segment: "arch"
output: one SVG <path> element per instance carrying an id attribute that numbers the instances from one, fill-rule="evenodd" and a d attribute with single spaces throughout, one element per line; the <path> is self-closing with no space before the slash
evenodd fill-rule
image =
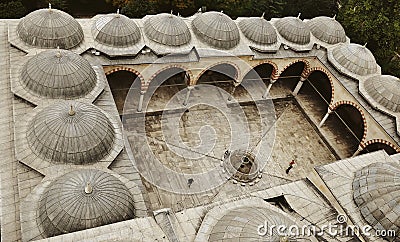
<path id="1" fill-rule="evenodd" d="M 145 84 L 148 86 L 149 86 L 152 80 L 162 72 L 169 69 L 174 68 L 181 69 L 185 71 L 188 74 L 189 78 L 189 83 L 186 84 L 190 85 L 194 85 L 193 81 L 194 79 L 192 71 L 188 69 L 185 66 L 177 64 L 173 64 L 175 65 L 170 65 L 162 68 L 160 69 L 150 77 L 149 81 Z"/>
<path id="2" fill-rule="evenodd" d="M 390 155 L 400 152 L 400 149 L 394 145 L 390 142 L 382 139 L 371 139 L 373 140 L 369 140 L 363 144 L 363 150 L 359 153 L 362 154 L 368 153 L 383 149 L 387 153 Z"/>
<path id="3" fill-rule="evenodd" d="M 345 105 L 349 105 L 357 109 L 360 114 L 362 118 L 363 126 L 363 133 L 362 138 L 360 142 L 363 143 L 365 140 L 367 133 L 367 124 L 365 116 L 363 111 L 360 106 L 355 103 L 351 101 L 346 101 L 342 100 L 335 103 L 331 106 L 328 108 L 332 111 L 333 111 L 337 110 L 340 106 Z"/>
<path id="4" fill-rule="evenodd" d="M 120 71 L 126 71 L 134 73 L 140 80 L 141 82 L 141 86 L 142 88 L 147 86 L 145 82 L 144 78 L 140 72 L 132 68 L 123 66 L 114 66 L 113 69 L 109 70 L 110 71 L 105 72 L 106 77 L 107 76 L 115 72 Z"/>
<path id="5" fill-rule="evenodd" d="M 321 67 L 313 67 L 312 69 L 311 67 L 307 73 L 307 76 L 304 77 L 308 79 L 310 75 L 317 71 L 320 72 L 324 73 L 328 79 L 331 87 L 331 98 L 329 104 L 330 105 L 334 104 L 333 103 L 335 92 L 333 80 L 331 74 L 325 69 Z"/>
<path id="6" fill-rule="evenodd" d="M 309 61 L 308 61 L 304 59 L 296 59 L 285 66 L 279 73 L 278 77 L 288 68 L 294 64 L 298 63 L 299 62 L 303 62 L 304 64 L 304 68 L 301 74 L 301 77 L 306 78 L 307 78 L 308 75 L 310 70 L 310 65 Z"/>
<path id="7" fill-rule="evenodd" d="M 216 66 L 225 64 L 228 65 L 232 66 L 236 71 L 234 77 L 230 77 L 236 82 L 238 82 L 238 78 L 240 75 L 240 70 L 238 66 L 234 63 L 229 61 L 223 61 L 215 63 L 203 69 L 198 75 L 195 81 L 194 82 L 195 86 L 197 84 L 199 80 L 203 75 L 206 71 L 212 71 L 212 68 L 216 67 Z"/>
<path id="8" fill-rule="evenodd" d="M 278 78 L 279 74 L 279 70 L 277 64 L 269 60 L 264 60 L 260 62 L 252 65 L 252 69 L 248 71 L 244 77 L 249 74 L 249 72 L 253 70 L 257 67 L 261 65 L 268 64 L 272 66 L 273 68 L 270 78 L 276 80 Z"/>

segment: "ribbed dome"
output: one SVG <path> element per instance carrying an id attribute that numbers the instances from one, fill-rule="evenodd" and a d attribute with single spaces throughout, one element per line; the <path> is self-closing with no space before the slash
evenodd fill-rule
<path id="1" fill-rule="evenodd" d="M 356 172 L 353 184 L 354 200 L 366 222 L 377 230 L 384 231 L 395 230 L 395 233 L 398 239 L 400 234 L 400 166 L 398 163 L 386 162 L 387 163 L 379 162 L 370 165 Z"/>
<path id="2" fill-rule="evenodd" d="M 243 150 L 235 150 L 230 153 L 229 157 L 226 157 L 223 162 L 223 166 L 228 175 L 234 179 L 243 182 L 249 182 L 253 180 L 258 177 L 259 171 L 259 166 L 255 159 L 254 155 Z"/>
<path id="3" fill-rule="evenodd" d="M 194 33 L 202 40 L 211 46 L 223 49 L 230 49 L 234 47 L 239 43 L 240 39 L 239 29 L 234 21 L 229 17 L 221 12 L 207 12 L 201 14 L 192 21 L 192 25 Z"/>
<path id="4" fill-rule="evenodd" d="M 307 22 L 308 25 L 313 35 L 320 40 L 329 44 L 336 44 L 342 42 L 346 42 L 346 36 L 344 28 L 342 27 L 340 23 L 333 18 L 326 17 L 322 16 L 318 17 L 316 17 Z"/>
<path id="5" fill-rule="evenodd" d="M 352 73 L 362 76 L 373 74 L 377 72 L 377 64 L 375 59 L 372 53 L 364 46 L 356 44 L 337 44 L 339 45 L 332 50 L 332 55 L 336 62 L 340 65 L 339 68 L 342 67 Z"/>
<path id="6" fill-rule="evenodd" d="M 61 101 L 47 107 L 34 116 L 29 124 L 27 132 L 27 137 L 29 145 L 35 154 L 45 159 L 55 163 L 62 163 L 85 164 L 96 162 L 100 160 L 108 154 L 113 145 L 115 135 L 113 127 L 110 121 L 104 113 L 94 105 L 80 102 L 73 102 Z"/>
<path id="7" fill-rule="evenodd" d="M 81 169 L 66 174 L 53 181 L 45 191 L 39 202 L 39 215 L 38 222 L 44 230 L 45 235 L 49 237 L 100 226 L 134 218 L 134 204 L 133 197 L 127 188 L 119 179 L 108 173 L 98 170 L 91 170 Z"/>
<path id="8" fill-rule="evenodd" d="M 84 36 L 82 28 L 78 22 L 70 15 L 62 11 L 55 9 L 41 9 L 30 13 L 23 18 L 22 18 L 17 27 L 17 34 L 26 44 L 42 48 L 55 48 L 59 47 L 63 49 L 69 49 L 78 45 L 83 40 Z"/>
<path id="9" fill-rule="evenodd" d="M 262 44 L 268 45 L 273 44 L 277 42 L 277 36 L 276 32 L 271 23 L 270 23 L 263 18 L 255 17 L 250 17 L 252 18 L 248 18 L 244 19 L 239 22 L 239 26 L 243 34 L 249 39 L 254 42 L 258 44 Z"/>
<path id="10" fill-rule="evenodd" d="M 172 14 L 162 13 L 151 17 L 144 22 L 144 31 L 147 37 L 152 40 L 160 44 L 171 46 L 178 46 L 186 44 L 191 40 L 191 34 L 188 27 L 184 21 L 179 17 Z"/>
<path id="11" fill-rule="evenodd" d="M 378 75 L 380 76 L 375 76 L 367 79 L 364 83 L 365 89 L 370 96 L 376 101 L 388 109 L 395 112 L 400 112 L 400 79 L 396 77 L 387 75 Z"/>
<path id="12" fill-rule="evenodd" d="M 79 55 L 67 50 L 49 50 L 40 53 L 27 61 L 22 70 L 21 77 L 22 83 L 28 91 L 37 96 L 55 99 L 73 99 L 82 97 L 89 93 L 96 85 L 97 79 L 96 74 L 89 62 Z"/>
<path id="13" fill-rule="evenodd" d="M 123 15 L 118 13 L 116 14 L 108 14 L 101 17 L 96 20 L 92 27 L 92 34 L 95 40 L 105 45 L 117 47 L 127 47 L 136 44 L 140 40 L 141 36 L 140 30 L 134 21 Z"/>
<path id="14" fill-rule="evenodd" d="M 209 241 L 296 241 L 298 240 L 294 237 L 282 235 L 278 235 L 277 230 L 273 231 L 275 234 L 269 234 L 269 228 L 266 228 L 266 235 L 262 236 L 258 234 L 258 227 L 265 224 L 279 226 L 279 225 L 289 227 L 296 224 L 293 221 L 279 213 L 266 208 L 252 207 L 240 207 L 230 211 L 219 220 L 212 229 L 210 234 Z M 300 240 L 303 241 L 309 241 L 305 238 Z M 288 240 L 281 240 L 284 236 Z"/>
<path id="15" fill-rule="evenodd" d="M 285 17 L 280 19 L 279 19 L 275 22 L 275 26 L 282 37 L 291 42 L 297 44 L 304 45 L 309 43 L 310 41 L 310 30 L 307 24 L 304 23 L 301 19 L 294 17 Z"/>

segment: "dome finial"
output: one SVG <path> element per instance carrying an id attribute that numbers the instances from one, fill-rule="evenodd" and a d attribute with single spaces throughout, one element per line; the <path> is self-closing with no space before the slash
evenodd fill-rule
<path id="1" fill-rule="evenodd" d="M 261 18 L 264 18 L 265 12 L 263 12 Z"/>
<path id="2" fill-rule="evenodd" d="M 87 194 L 91 194 L 93 192 L 93 188 L 90 183 L 91 182 L 88 182 L 85 187 L 84 192 Z"/>
<path id="3" fill-rule="evenodd" d="M 362 46 L 365 47 L 367 46 L 367 42 Z"/>
<path id="4" fill-rule="evenodd" d="M 299 19 L 300 19 L 301 13 L 302 12 L 300 12 L 297 17 Z"/>
<path id="5" fill-rule="evenodd" d="M 49 3 L 48 6 L 49 10 L 53 9 L 52 8 L 51 3 Z"/>
<path id="6" fill-rule="evenodd" d="M 336 18 L 336 13 L 333 17 L 334 21 Z"/>
<path id="7" fill-rule="evenodd" d="M 61 58 L 61 52 L 59 46 L 57 46 L 57 51 L 56 56 L 57 58 Z"/>
<path id="8" fill-rule="evenodd" d="M 173 16 L 173 10 L 170 11 L 170 16 L 168 16 L 172 18 Z"/>
<path id="9" fill-rule="evenodd" d="M 70 105 L 70 109 L 68 113 L 70 116 L 74 116 L 75 114 L 75 112 L 73 108 L 73 105 Z"/>

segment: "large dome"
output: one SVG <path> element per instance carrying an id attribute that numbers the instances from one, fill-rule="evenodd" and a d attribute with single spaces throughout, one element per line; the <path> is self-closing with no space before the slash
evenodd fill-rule
<path id="1" fill-rule="evenodd" d="M 83 40 L 84 36 L 82 28 L 78 22 L 73 17 L 66 13 L 56 9 L 47 8 L 49 9 L 42 9 L 34 11 L 22 18 L 17 27 L 17 34 L 26 44 L 41 48 L 55 48 L 59 47 L 63 49 L 68 49 L 76 46 Z"/>
<path id="2" fill-rule="evenodd" d="M 340 70 L 342 68 L 352 73 L 362 76 L 373 74 L 377 72 L 377 64 L 375 59 L 372 53 L 364 46 L 356 44 L 345 44 L 341 43 L 336 47 L 332 50 L 332 56 L 334 60 L 333 65 Z"/>
<path id="3" fill-rule="evenodd" d="M 279 234 L 275 229 L 271 235 L 269 228 L 265 228 L 266 235 L 258 235 L 258 227 L 265 224 L 278 226 L 279 225 L 288 228 L 293 225 L 297 225 L 287 217 L 279 213 L 263 207 L 241 207 L 229 211 L 215 224 L 210 233 L 208 241 L 291 241 L 297 241 L 297 238 L 292 236 L 285 236 L 283 233 Z M 302 241 L 308 241 L 305 237 L 299 240 Z"/>
<path id="4" fill-rule="evenodd" d="M 400 239 L 400 175 L 400 166 L 398 163 L 386 162 L 387 163 L 379 162 L 365 167 L 356 173 L 353 183 L 354 200 L 366 222 L 377 230 L 384 231 L 394 230 L 397 237 L 395 238 Z"/>
<path id="5" fill-rule="evenodd" d="M 304 23 L 301 19 L 294 17 L 285 17 L 280 19 L 279 19 L 275 22 L 275 26 L 282 37 L 291 42 L 297 44 L 304 45 L 309 43 L 310 41 L 310 30 L 307 24 Z"/>
<path id="6" fill-rule="evenodd" d="M 268 22 L 268 21 L 263 18 L 255 17 L 250 17 L 252 18 L 247 18 L 242 20 L 239 22 L 239 26 L 243 34 L 250 40 L 258 44 L 264 45 L 268 45 L 273 44 L 277 42 L 277 36 L 276 32 L 271 23 Z"/>
<path id="7" fill-rule="evenodd" d="M 230 49 L 239 44 L 240 38 L 239 30 L 235 22 L 229 17 L 221 12 L 207 12 L 201 14 L 192 21 L 192 25 L 194 33 L 202 40 L 206 43 L 214 47 L 222 49 Z"/>
<path id="8" fill-rule="evenodd" d="M 387 75 L 378 75 L 380 76 L 369 77 L 364 83 L 364 87 L 367 92 L 372 98 L 383 106 L 390 110 L 394 112 L 400 112 L 400 79 L 396 77 Z"/>
<path id="9" fill-rule="evenodd" d="M 346 42 L 346 36 L 344 28 L 342 27 L 340 23 L 333 18 L 326 17 L 322 16 L 318 17 L 316 17 L 307 22 L 308 25 L 313 35 L 320 40 L 329 44 L 336 44 L 342 42 Z"/>
<path id="10" fill-rule="evenodd" d="M 127 47 L 136 44 L 140 40 L 141 36 L 140 30 L 134 21 L 123 15 L 118 13 L 116 14 L 109 14 L 102 16 L 96 20 L 92 27 L 92 34 L 95 40 L 103 44 L 108 46 L 121 47 Z"/>
<path id="11" fill-rule="evenodd" d="M 27 91 L 37 96 L 55 99 L 73 99 L 82 97 L 89 93 L 96 85 L 97 79 L 96 74 L 89 62 L 79 55 L 67 50 L 48 50 L 42 52 L 28 60 L 27 62 L 23 67 L 21 74 L 21 79 L 22 85 L 26 87 Z"/>
<path id="12" fill-rule="evenodd" d="M 171 46 L 178 46 L 186 44 L 191 40 L 191 34 L 188 27 L 184 21 L 179 17 L 172 14 L 162 13 L 157 15 L 149 17 L 144 23 L 144 30 L 147 37 L 152 40 L 160 44 Z"/>
<path id="13" fill-rule="evenodd" d="M 93 170 L 81 169 L 66 174 L 53 181 L 46 189 L 39 202 L 39 215 L 38 222 L 44 230 L 44 234 L 49 237 L 100 226 L 134 218 L 134 201 L 132 195 L 124 184 L 116 177 L 108 173 L 98 170 Z"/>
<path id="14" fill-rule="evenodd" d="M 27 135 L 28 144 L 35 154 L 51 162 L 58 163 L 86 164 L 99 161 L 109 153 L 113 146 L 115 137 L 114 129 L 108 117 L 98 108 L 92 104 L 69 101 L 60 101 L 42 110 L 33 117 L 28 126 Z"/>

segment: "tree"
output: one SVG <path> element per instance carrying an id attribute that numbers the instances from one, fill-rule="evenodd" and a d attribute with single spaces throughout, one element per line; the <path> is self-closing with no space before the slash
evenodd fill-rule
<path id="1" fill-rule="evenodd" d="M 127 16 L 133 18 L 141 18 L 147 15 L 155 14 L 159 12 L 158 4 L 158 0 L 148 0 L 144 1 L 140 0 L 135 0 L 131 1 L 127 1 L 129 2 L 122 5 L 117 5 L 117 7 L 121 8 L 121 13 L 122 13 Z"/>
<path id="2" fill-rule="evenodd" d="M 18 1 L 2 1 L 0 4 L 0 18 L 5 18 L 3 19 L 12 18 L 20 18 L 26 15 L 26 10 L 24 6 L 23 5 L 21 0 L 16 0 Z"/>
<path id="3" fill-rule="evenodd" d="M 399 46 L 400 32 L 400 1 L 396 0 L 377 1 L 373 0 L 346 0 L 341 2 L 341 7 L 339 11 L 338 19 L 342 24 L 345 29 L 347 34 L 353 42 L 361 44 L 367 43 L 367 47 L 374 53 L 378 63 L 382 68 L 382 73 L 400 76 L 400 62 L 398 58 L 400 44 Z"/>

